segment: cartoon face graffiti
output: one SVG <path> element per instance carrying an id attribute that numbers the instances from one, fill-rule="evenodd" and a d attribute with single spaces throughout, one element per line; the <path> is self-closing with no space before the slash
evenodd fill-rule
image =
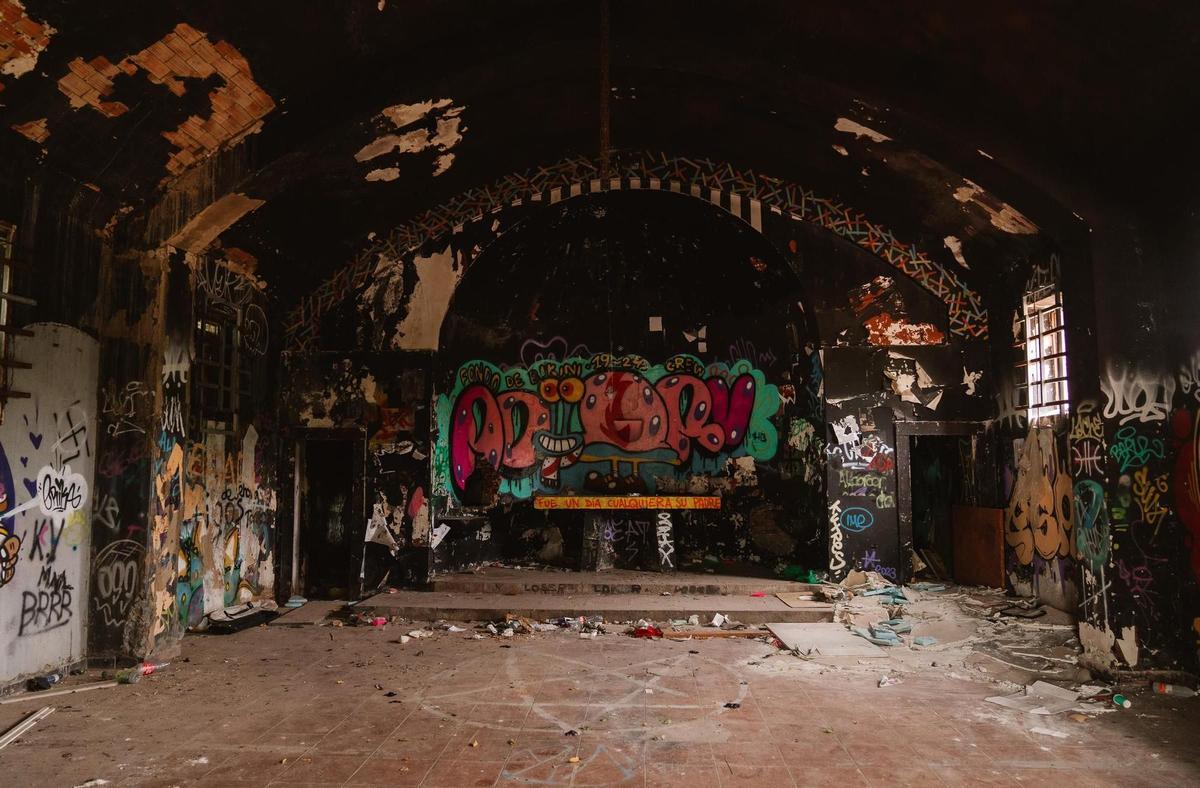
<path id="1" fill-rule="evenodd" d="M 0 531 L 0 588 L 12 580 L 19 557 L 21 541 L 16 535 Z"/>
<path id="2" fill-rule="evenodd" d="M 677 357 L 667 367 L 650 368 L 641 358 L 626 357 L 629 368 L 611 368 L 576 358 L 560 364 L 540 362 L 526 371 L 511 369 L 503 373 L 504 387 L 496 386 L 501 376 L 465 366 L 458 377 L 468 384 L 460 390 L 450 413 L 448 449 L 451 482 L 460 494 L 480 462 L 488 464 L 507 480 L 530 480 L 543 492 L 560 489 L 564 473 L 577 485 L 596 492 L 649 492 L 652 465 L 657 475 L 688 466 L 695 451 L 710 459 L 722 454 L 750 453 L 747 442 L 756 405 L 774 415 L 780 401 L 775 386 L 766 386 L 746 362 L 739 362 L 735 375 L 724 364 L 710 372 L 689 357 Z M 765 419 L 755 433 L 763 447 L 753 449 L 768 457 L 774 454 L 776 429 Z"/>

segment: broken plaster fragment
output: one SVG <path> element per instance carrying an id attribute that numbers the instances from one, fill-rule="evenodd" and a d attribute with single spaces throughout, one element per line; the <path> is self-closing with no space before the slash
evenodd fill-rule
<path id="1" fill-rule="evenodd" d="M 839 117 L 834 126 L 835 130 L 845 133 L 853 134 L 858 138 L 866 137 L 877 143 L 891 140 L 891 138 L 875 130 L 865 126 L 847 118 Z"/>
<path id="2" fill-rule="evenodd" d="M 50 135 L 47 119 L 44 117 L 20 124 L 14 124 L 11 128 L 15 131 L 28 139 L 32 142 L 40 144 L 46 141 Z"/>
<path id="3" fill-rule="evenodd" d="M 369 171 L 365 177 L 368 182 L 383 181 L 393 181 L 399 179 L 399 167 L 390 167 L 388 168 L 379 168 Z"/>
<path id="4" fill-rule="evenodd" d="M 969 270 L 969 266 L 966 261 L 962 251 L 962 245 L 960 240 L 954 235 L 947 235 L 943 240 L 944 246 L 950 251 L 957 262 L 965 269 Z"/>
<path id="5" fill-rule="evenodd" d="M 992 226 L 1010 234 L 1029 235 L 1038 233 L 1038 227 L 1010 205 L 990 195 L 979 185 L 967 179 L 963 179 L 962 185 L 955 188 L 953 194 L 954 199 L 965 205 L 973 205 L 979 208 L 987 215 Z"/>
<path id="6" fill-rule="evenodd" d="M 437 176 L 449 170 L 456 158 L 451 151 L 462 139 L 466 129 L 460 116 L 465 107 L 452 105 L 452 99 L 444 98 L 408 104 L 398 104 L 383 108 L 378 117 L 386 119 L 398 133 L 382 134 L 358 150 L 353 157 L 359 162 L 371 161 L 383 156 L 413 154 L 429 151 L 436 151 L 432 175 Z M 364 178 L 368 181 L 392 181 L 399 178 L 399 166 L 373 168 Z M 419 122 L 434 119 L 433 131 L 426 127 L 408 128 Z"/>
<path id="7" fill-rule="evenodd" d="M 0 75 L 20 78 L 34 69 L 40 55 L 50 43 L 50 39 L 57 31 L 48 24 L 36 21 L 29 17 L 23 4 L 18 0 L 0 0 Z"/>

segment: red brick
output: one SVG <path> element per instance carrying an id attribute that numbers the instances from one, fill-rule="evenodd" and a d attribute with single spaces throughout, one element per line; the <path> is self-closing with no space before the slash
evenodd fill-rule
<path id="1" fill-rule="evenodd" d="M 76 73 L 70 72 L 58 80 L 59 87 L 75 95 L 82 95 L 94 92 L 93 89 Z"/>
<path id="2" fill-rule="evenodd" d="M 154 54 L 162 62 L 166 63 L 176 54 L 160 41 L 154 43 L 146 50 Z"/>
<path id="3" fill-rule="evenodd" d="M 186 23 L 179 23 L 174 30 L 176 34 L 189 44 L 193 44 L 197 41 L 204 38 L 204 34 Z"/>
<path id="4" fill-rule="evenodd" d="M 160 80 L 167 76 L 171 73 L 168 67 L 155 55 L 148 49 L 130 58 L 135 62 L 156 78 Z"/>
<path id="5" fill-rule="evenodd" d="M 163 42 L 166 46 L 185 58 L 194 54 L 194 52 L 189 44 L 182 38 L 172 33 L 164 37 Z"/>
<path id="6" fill-rule="evenodd" d="M 16 28 L 25 35 L 33 39 L 38 39 L 43 37 L 43 25 L 34 21 L 26 16 L 20 18 L 15 21 Z"/>
<path id="7" fill-rule="evenodd" d="M 198 53 L 186 59 L 193 72 L 197 74 L 201 77 L 207 77 L 214 73 L 214 66 L 202 58 Z"/>

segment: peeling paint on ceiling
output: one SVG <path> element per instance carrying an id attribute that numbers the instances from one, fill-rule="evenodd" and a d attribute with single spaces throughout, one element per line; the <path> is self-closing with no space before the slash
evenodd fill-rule
<path id="1" fill-rule="evenodd" d="M 399 104 L 387 107 L 378 116 L 384 118 L 400 133 L 386 133 L 366 144 L 353 156 L 357 162 L 366 162 L 392 154 L 414 154 L 431 150 L 437 153 L 432 174 L 436 176 L 448 170 L 456 157 L 450 152 L 462 139 L 466 128 L 460 116 L 465 107 L 454 106 L 451 99 L 445 98 L 409 104 Z M 396 166 L 373 168 L 365 176 L 366 181 L 394 181 L 400 177 L 400 168 Z M 403 131 L 421 122 L 434 120 L 432 128 L 425 126 Z"/>
<path id="2" fill-rule="evenodd" d="M 39 57 L 49 44 L 51 38 L 57 31 L 49 25 L 35 21 L 27 15 L 24 5 L 18 0 L 0 0 L 0 75 L 10 76 L 20 78 L 35 68 Z M 0 83 L 0 92 L 4 89 L 3 83 Z"/>
<path id="3" fill-rule="evenodd" d="M 963 268 L 968 269 L 970 268 L 963 254 L 961 240 L 954 235 L 947 235 L 943 240 L 944 246 L 951 252 L 955 259 Z"/>
<path id="4" fill-rule="evenodd" d="M 264 200 L 251 198 L 239 193 L 233 193 L 224 196 L 208 206 L 191 219 L 182 229 L 167 241 L 168 245 L 191 252 L 198 253 L 208 248 L 219 235 L 243 217 L 264 204 Z"/>
<path id="5" fill-rule="evenodd" d="M 963 179 L 962 185 L 956 188 L 953 193 L 954 199 L 965 205 L 975 205 L 988 215 L 991 225 L 1005 232 L 1020 235 L 1030 235 L 1038 233 L 1038 227 L 1010 205 L 989 195 L 981 186 L 967 179 Z"/>
<path id="6" fill-rule="evenodd" d="M 891 137 L 847 118 L 839 117 L 834 126 L 835 130 L 845 133 L 853 134 L 857 138 L 868 138 L 875 142 L 883 142 L 891 140 Z"/>
<path id="7" fill-rule="evenodd" d="M 164 86 L 177 97 L 185 96 L 188 89 L 183 80 L 218 77 L 225 83 L 208 94 L 212 109 L 210 117 L 188 116 L 175 130 L 161 132 L 163 136 L 179 149 L 168 158 L 166 169 L 170 175 L 178 175 L 200 160 L 261 130 L 263 117 L 275 109 L 275 102 L 254 80 L 248 62 L 235 47 L 223 40 L 212 45 L 204 33 L 182 22 L 160 40 L 114 64 L 101 55 L 86 61 L 80 56 L 68 63 L 69 72 L 58 80 L 58 87 L 74 108 L 90 107 L 106 117 L 115 118 L 128 112 L 129 107 L 122 102 L 108 99 L 115 91 L 114 80 L 121 75 L 134 76 L 140 69 L 151 83 Z"/>

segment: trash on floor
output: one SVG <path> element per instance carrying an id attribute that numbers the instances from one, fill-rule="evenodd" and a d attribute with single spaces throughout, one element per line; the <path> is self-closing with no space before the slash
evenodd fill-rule
<path id="1" fill-rule="evenodd" d="M 215 634 L 231 634 L 267 623 L 278 616 L 277 605 L 271 600 L 249 602 L 209 613 L 203 620 L 202 625 L 196 628 Z"/>
<path id="2" fill-rule="evenodd" d="M 783 579 L 814 585 L 821 583 L 823 579 L 822 575 L 815 570 L 805 568 L 795 565 L 789 565 L 780 571 L 777 575 Z"/>
<path id="3" fill-rule="evenodd" d="M 889 676 L 885 675 L 879 679 L 877 686 L 881 688 L 901 684 L 902 680 L 896 677 Z"/>
<path id="4" fill-rule="evenodd" d="M 1041 715 L 1053 715 L 1076 708 L 1079 704 L 1079 693 L 1040 680 L 1027 686 L 1020 692 L 1005 696 L 993 696 L 984 699 L 988 702 L 1027 713 Z"/>
<path id="5" fill-rule="evenodd" d="M 774 595 L 787 606 L 796 608 L 805 607 L 811 607 L 813 602 L 816 601 L 816 595 L 812 592 L 779 592 Z"/>
<path id="6" fill-rule="evenodd" d="M 1041 727 L 1035 727 L 1030 729 L 1030 733 L 1034 733 L 1064 739 L 1069 738 L 1069 735 L 1065 733 Z"/>
<path id="7" fill-rule="evenodd" d="M 8 729 L 0 738 L 0 750 L 17 739 L 34 726 L 40 721 L 54 712 L 56 707 L 46 706 L 39 710 L 31 713 L 23 719 Z"/>
<path id="8" fill-rule="evenodd" d="M 92 690 L 119 686 L 117 681 L 102 681 L 94 683 L 66 687 L 50 691 L 41 691 L 22 694 L 0 700 L 0 705 L 22 702 L 34 698 L 44 698 L 86 692 Z"/>
<path id="9" fill-rule="evenodd" d="M 840 623 L 770 623 L 765 626 L 786 648 L 803 657 L 842 657 L 847 656 L 870 657 L 884 657 L 886 652 L 876 646 L 857 637 L 841 624 Z"/>
<path id="10" fill-rule="evenodd" d="M 663 637 L 663 631 L 658 627 L 652 624 L 635 627 L 632 631 L 632 636 L 636 638 L 659 638 Z"/>
<path id="11" fill-rule="evenodd" d="M 1180 697 L 1196 697 L 1197 691 L 1183 685 L 1173 684 L 1162 682 L 1152 682 L 1151 686 L 1155 693 Z"/>

